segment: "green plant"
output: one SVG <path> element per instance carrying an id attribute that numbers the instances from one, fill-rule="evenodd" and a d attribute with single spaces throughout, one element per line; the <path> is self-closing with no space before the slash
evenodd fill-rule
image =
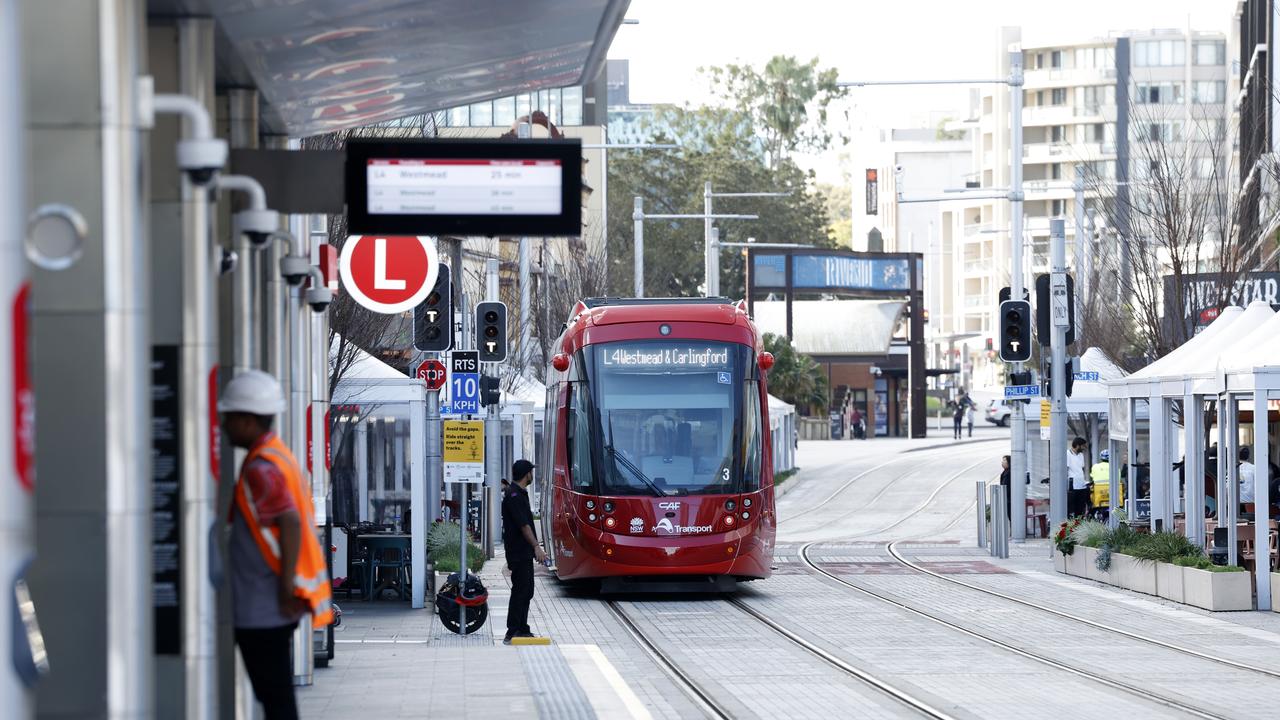
<path id="1" fill-rule="evenodd" d="M 1086 547 L 1097 548 L 1101 547 L 1109 530 L 1105 523 L 1094 520 L 1082 520 L 1073 532 L 1078 544 Z"/>
<path id="2" fill-rule="evenodd" d="M 1123 551 L 1139 560 L 1150 562 L 1171 562 L 1180 557 L 1203 557 L 1203 551 L 1200 546 L 1178 533 L 1167 531 L 1162 531 L 1153 533 L 1141 535 Z"/>
<path id="3" fill-rule="evenodd" d="M 1226 565 L 1222 566 L 1213 564 L 1209 558 L 1202 555 L 1198 557 L 1192 556 L 1183 556 L 1174 558 L 1172 562 L 1174 565 L 1213 572 L 1245 572 L 1245 569 L 1239 566 L 1231 565 Z"/>
<path id="4" fill-rule="evenodd" d="M 429 558 L 434 564 L 435 571 L 451 573 L 460 571 L 460 530 L 457 523 L 438 522 L 433 524 L 428 533 L 426 542 Z M 479 545 L 468 541 L 467 548 L 467 565 L 470 571 L 477 572 L 481 569 L 485 561 L 484 551 Z"/>
<path id="5" fill-rule="evenodd" d="M 792 468 L 792 469 L 784 471 L 775 475 L 774 478 L 774 484 L 775 488 L 793 477 L 798 472 L 799 468 Z"/>

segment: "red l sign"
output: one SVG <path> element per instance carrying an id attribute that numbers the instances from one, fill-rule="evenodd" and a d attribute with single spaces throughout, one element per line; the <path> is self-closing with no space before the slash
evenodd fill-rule
<path id="1" fill-rule="evenodd" d="M 439 271 L 439 261 L 434 242 L 426 236 L 353 236 L 348 237 L 343 247 L 339 265 L 343 284 L 352 297 L 362 306 L 374 312 L 385 314 L 396 314 L 413 309 L 430 293 Z"/>

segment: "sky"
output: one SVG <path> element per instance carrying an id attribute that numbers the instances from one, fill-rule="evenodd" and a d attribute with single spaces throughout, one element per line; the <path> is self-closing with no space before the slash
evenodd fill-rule
<path id="1" fill-rule="evenodd" d="M 817 55 L 821 66 L 838 68 L 842 79 L 854 80 L 986 77 L 993 74 L 1001 49 L 996 43 L 999 26 L 1021 25 L 1024 46 L 1078 41 L 1119 31 L 1179 27 L 1230 33 L 1238 0 L 876 0 L 768 0 L 632 0 L 627 17 L 640 23 L 619 28 L 608 57 L 629 59 L 632 103 L 702 103 L 710 99 L 706 81 L 698 76 L 698 67 L 736 63 L 760 65 L 776 54 L 788 54 L 807 60 Z M 844 131 L 862 127 L 901 127 L 931 125 L 939 117 L 965 114 L 968 92 L 963 86 L 923 88 L 870 88 L 853 90 L 845 109 L 850 114 Z M 840 178 L 836 151 L 820 157 L 798 158 L 803 166 L 813 168 L 821 181 L 832 182 Z M 833 115 L 845 124 L 843 111 Z"/>

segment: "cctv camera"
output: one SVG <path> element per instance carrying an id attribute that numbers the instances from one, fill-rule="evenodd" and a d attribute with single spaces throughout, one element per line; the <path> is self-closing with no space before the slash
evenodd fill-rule
<path id="1" fill-rule="evenodd" d="M 269 242 L 273 233 L 279 229 L 279 214 L 273 210 L 260 210 L 248 209 L 236 213 L 235 222 L 240 231 L 244 233 L 249 242 L 253 247 L 260 248 Z"/>
<path id="2" fill-rule="evenodd" d="M 320 313 L 326 310 L 332 299 L 332 293 L 327 287 L 313 287 L 306 290 L 305 299 L 308 304 L 315 312 Z"/>
<path id="3" fill-rule="evenodd" d="M 305 258 L 289 255 L 280 259 L 280 270 L 281 274 L 288 283 L 295 286 L 301 285 L 309 273 L 310 268 L 310 264 Z"/>
<path id="4" fill-rule="evenodd" d="M 193 184 L 205 186 L 211 183 L 219 170 L 225 165 L 228 154 L 228 147 L 225 140 L 214 138 L 201 140 L 193 139 L 183 139 L 177 143 L 177 158 L 179 167 L 186 173 Z"/>
<path id="5" fill-rule="evenodd" d="M 901 172 L 904 170 L 904 166 L 899 164 L 895 166 L 895 171 L 897 172 Z"/>

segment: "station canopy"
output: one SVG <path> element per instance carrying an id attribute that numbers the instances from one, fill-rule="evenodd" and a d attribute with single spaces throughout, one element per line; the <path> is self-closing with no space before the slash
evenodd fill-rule
<path id="1" fill-rule="evenodd" d="M 842 300 L 797 300 L 792 303 L 792 343 L 797 352 L 813 355 L 888 355 L 895 329 L 907 303 L 900 301 L 846 299 Z M 786 304 L 782 301 L 755 301 L 754 306 L 754 321 L 761 332 L 786 336 Z"/>
<path id="2" fill-rule="evenodd" d="M 147 0 L 151 16 L 211 15 L 217 23 L 217 80 L 219 87 L 257 87 L 262 94 L 264 131 L 297 138 L 367 125 L 541 89 L 585 84 L 598 75 L 630 0 L 437 0 L 410 2 L 403 0 L 303 0 L 267 3 L 221 0 Z"/>

